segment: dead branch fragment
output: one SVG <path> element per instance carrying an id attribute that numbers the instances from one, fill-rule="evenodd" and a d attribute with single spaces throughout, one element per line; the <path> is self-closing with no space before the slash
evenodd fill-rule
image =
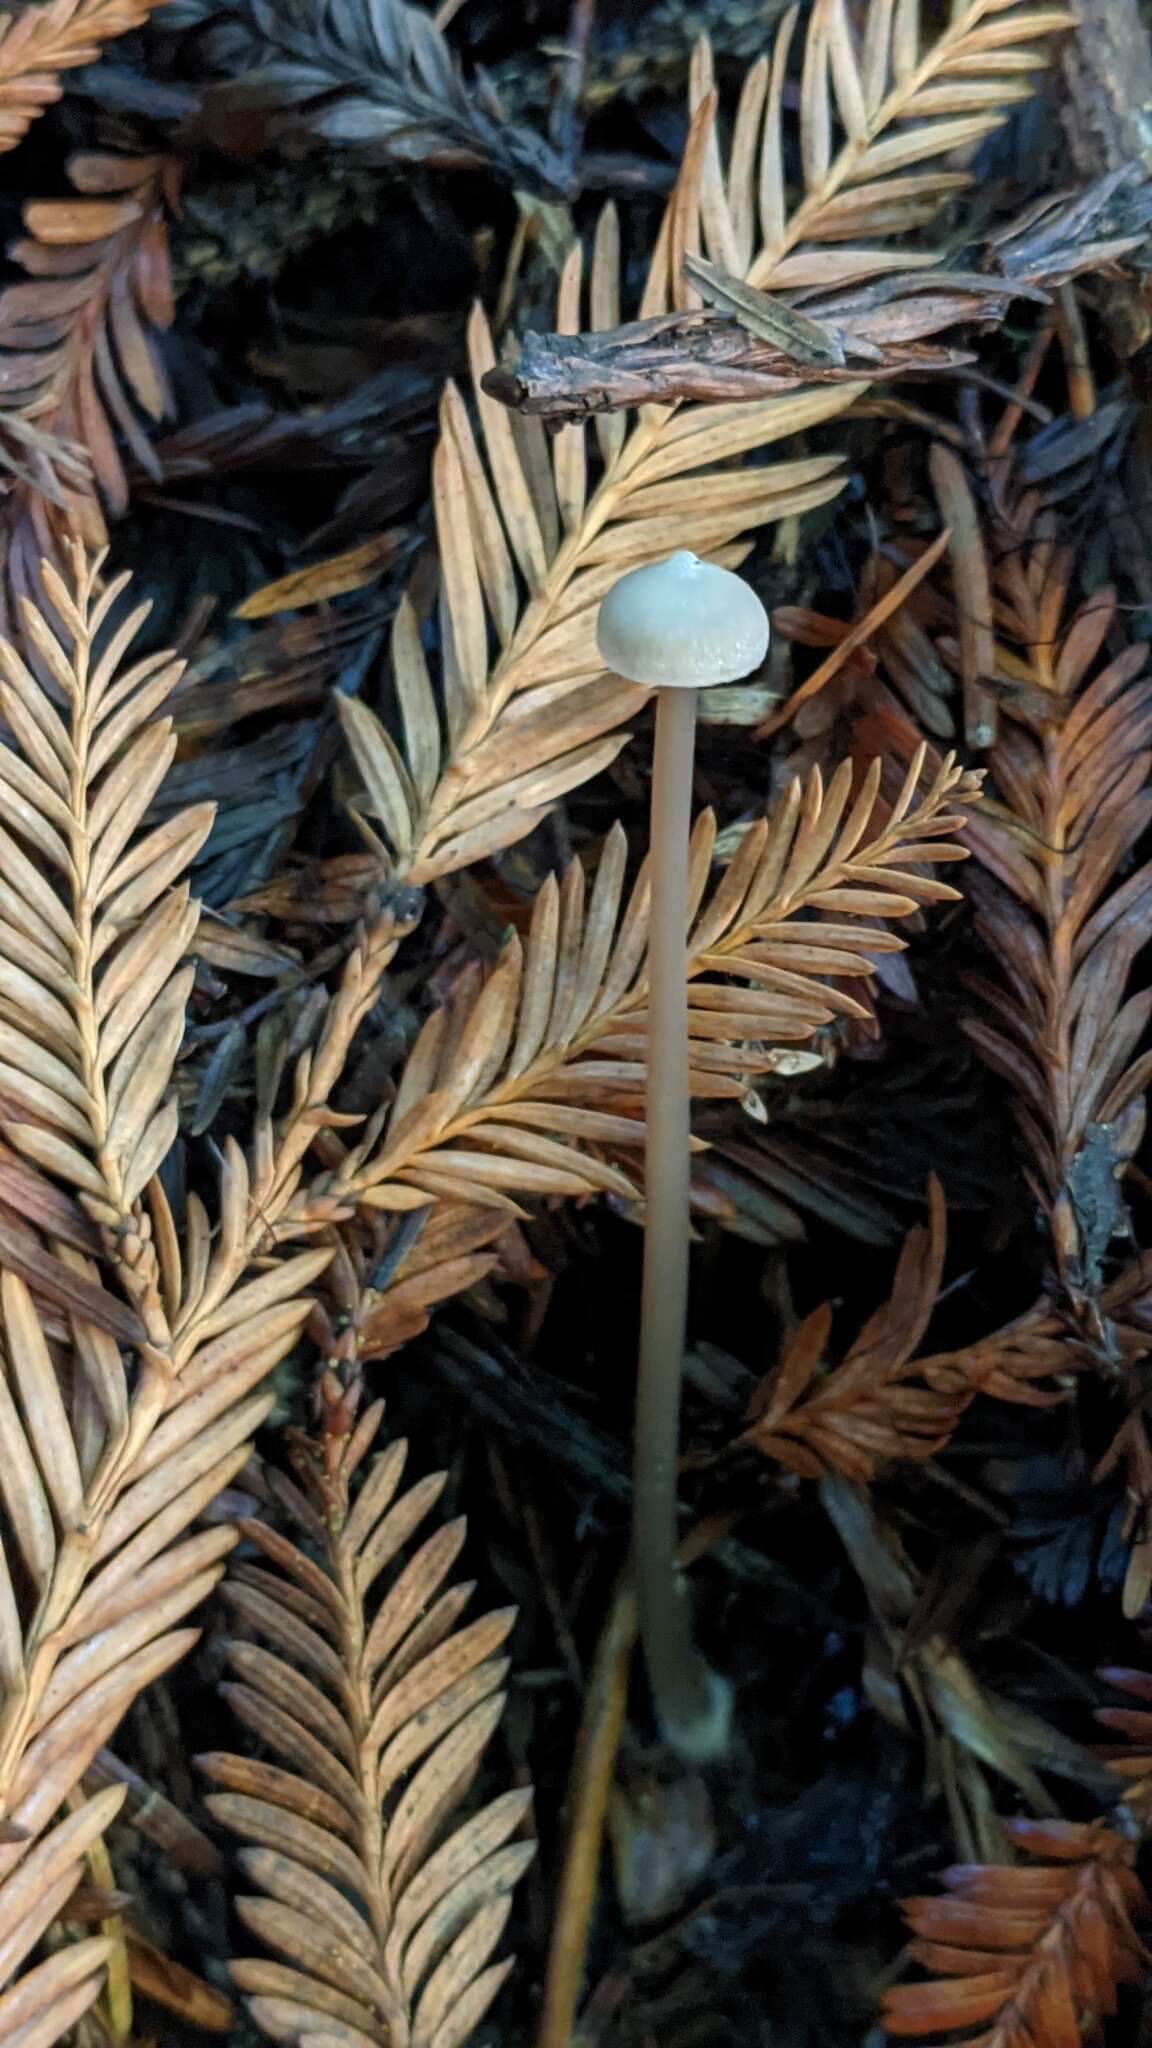
<path id="1" fill-rule="evenodd" d="M 1039 296 L 1032 289 L 964 275 L 932 272 L 898 277 L 837 300 L 820 302 L 818 321 L 805 319 L 802 339 L 794 334 L 790 346 L 749 330 L 745 302 L 762 299 L 768 309 L 776 303 L 767 295 L 741 286 L 742 318 L 729 319 L 705 310 L 670 313 L 606 331 L 577 334 L 527 333 L 514 366 L 490 369 L 481 382 L 485 393 L 518 411 L 559 422 L 655 402 L 687 400 L 710 403 L 758 399 L 813 384 L 846 384 L 866 374 L 870 381 L 953 371 L 974 359 L 969 349 L 929 345 L 922 338 L 962 324 L 992 325 L 1003 319 L 1014 295 Z M 817 360 L 808 329 L 817 328 L 824 341 L 823 360 Z M 775 308 L 781 329 L 792 308 Z"/>

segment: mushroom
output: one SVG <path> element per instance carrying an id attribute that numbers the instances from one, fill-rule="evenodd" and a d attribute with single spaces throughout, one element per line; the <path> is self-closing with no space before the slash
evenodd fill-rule
<path id="1" fill-rule="evenodd" d="M 651 884 L 646 1102 L 646 1221 L 635 1435 L 632 1543 L 640 1632 L 661 1732 L 680 1755 L 696 1761 L 718 1756 L 728 1743 L 731 1691 L 698 1653 L 677 1567 L 677 1482 L 680 1401 L 688 1290 L 690 1130 L 687 976 L 688 864 L 697 690 L 735 681 L 759 666 L 767 651 L 770 624 L 751 586 L 730 572 L 683 551 L 621 577 L 601 604 L 597 630 L 598 651 L 610 670 L 657 689 L 649 855 Z"/>

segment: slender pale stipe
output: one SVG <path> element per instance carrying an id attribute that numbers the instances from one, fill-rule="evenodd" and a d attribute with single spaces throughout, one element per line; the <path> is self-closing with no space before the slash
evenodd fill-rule
<path id="1" fill-rule="evenodd" d="M 646 1221 L 634 1459 L 633 1558 L 642 1641 L 659 1722 L 668 1741 L 684 1756 L 700 1760 L 721 1753 L 727 1741 L 730 1691 L 695 1649 L 690 1612 L 677 1569 L 677 1479 L 681 1382 L 687 1311 L 689 1248 L 690 1103 L 687 980 L 688 864 L 697 690 L 735 680 L 760 666 L 768 647 L 768 619 L 754 591 L 734 574 L 682 553 L 621 578 L 603 602 L 597 631 L 601 657 L 619 674 L 658 689 L 650 830 L 651 932 L 648 960 L 649 1008 L 646 1086 Z"/>

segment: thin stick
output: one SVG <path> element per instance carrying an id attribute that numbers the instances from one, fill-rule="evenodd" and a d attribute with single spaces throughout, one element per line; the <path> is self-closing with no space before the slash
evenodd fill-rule
<path id="1" fill-rule="evenodd" d="M 929 573 L 951 540 L 950 530 L 946 528 L 868 611 L 849 628 L 831 654 L 779 708 L 773 712 L 756 729 L 755 738 L 764 739 L 789 722 L 797 710 L 831 681 L 858 648 L 864 646 Z"/>
<path id="2" fill-rule="evenodd" d="M 971 351 L 945 344 L 885 342 L 882 353 L 870 341 L 866 373 L 858 360 L 842 364 L 803 362 L 781 345 L 762 339 L 737 322 L 697 309 L 684 309 L 610 329 L 575 335 L 527 331 L 514 362 L 498 364 L 485 373 L 481 385 L 487 395 L 516 410 L 545 419 L 570 421 L 650 403 L 724 403 L 773 395 L 812 385 L 857 385 L 924 370 L 956 370 L 975 361 Z M 998 280 L 989 279 L 987 290 L 952 293 L 938 315 L 940 329 L 970 320 L 994 322 L 1004 318 L 1011 295 Z"/>
<path id="3" fill-rule="evenodd" d="M 726 1726 L 726 1693 L 697 1653 L 676 1567 L 680 1396 L 688 1291 L 690 1124 L 686 969 L 688 906 L 688 856 L 697 692 L 669 687 L 658 692 L 650 840 L 651 920 L 646 1105 L 646 1222 L 634 1465 L 633 1554 L 641 1633 L 653 1695 L 664 1735 L 684 1754 L 700 1757 L 722 1747 Z"/>
<path id="4" fill-rule="evenodd" d="M 1058 288 L 1054 298 L 1054 316 L 1065 354 L 1069 406 L 1074 418 L 1082 421 L 1091 418 L 1096 410 L 1096 391 L 1089 345 L 1075 285 L 1071 281 Z"/>
<path id="5" fill-rule="evenodd" d="M 567 1790 L 564 1862 L 555 1900 L 541 2014 L 534 2048 L 570 2048 L 580 1997 L 602 1853 L 606 1817 L 625 1720 L 632 1656 L 637 1632 L 636 1603 L 629 1575 L 616 1588 L 598 1641 L 585 1692 L 583 1711 Z M 679 1549 L 679 1565 L 690 1565 L 728 1538 L 738 1518 L 727 1515 L 711 1517 L 692 1526 Z"/>
<path id="6" fill-rule="evenodd" d="M 1010 448 L 1019 423 L 1023 417 L 1056 332 L 1055 314 L 1050 309 L 1039 324 L 1017 383 L 1015 398 L 1005 409 L 989 439 L 988 446 L 989 458 L 996 459 L 1005 456 Z"/>
<path id="7" fill-rule="evenodd" d="M 569 2048 L 584 1972 L 590 1922 L 597 1884 L 606 1814 L 626 1711 L 631 1655 L 636 1629 L 635 1601 L 627 1579 L 617 1590 L 597 1646 L 570 1776 L 567 1807 L 565 1860 L 552 1919 L 553 1932 L 544 1984 L 544 1996 L 535 2048 Z"/>
<path id="8" fill-rule="evenodd" d="M 995 649 L 990 576 L 980 516 L 962 464 L 950 450 L 938 444 L 930 450 L 929 470 L 941 516 L 950 531 L 949 551 L 951 560 L 961 660 L 965 737 L 972 749 L 987 749 L 995 743 L 998 731 L 998 704 L 986 681 L 995 671 Z"/>

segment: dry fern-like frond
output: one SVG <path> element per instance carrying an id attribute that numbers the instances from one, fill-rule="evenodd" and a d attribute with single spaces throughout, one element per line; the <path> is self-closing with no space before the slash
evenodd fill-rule
<path id="1" fill-rule="evenodd" d="M 192 970 L 184 965 L 199 913 L 181 880 L 211 827 L 213 810 L 206 804 L 181 813 L 141 839 L 134 837 L 176 751 L 173 721 L 158 715 L 180 676 L 181 664 L 164 652 L 127 667 L 125 658 L 149 608 L 144 606 L 113 627 L 111 620 L 129 579 L 123 575 L 100 589 L 101 560 L 74 546 L 67 582 L 46 564 L 42 573 L 51 619 L 25 600 L 21 611 L 26 640 L 64 704 L 61 711 L 11 643 L 0 642 L 0 707 L 18 745 L 0 752 L 0 779 L 8 798 L 0 834 L 0 1088 L 4 1097 L 3 1134 L 25 1157 L 63 1179 L 112 1237 L 129 1227 L 135 1203 L 172 1144 L 178 1113 L 166 1096 L 182 1033 Z"/>
<path id="2" fill-rule="evenodd" d="M 832 1306 L 826 1303 L 807 1317 L 786 1341 L 776 1370 L 753 1392 L 745 1424 L 733 1447 L 751 1448 L 809 1479 L 834 1471 L 863 1484 L 873 1478 L 880 1460 L 921 1460 L 934 1456 L 947 1442 L 970 1395 L 960 1382 L 950 1391 L 938 1391 L 927 1385 L 914 1357 L 937 1301 L 946 1245 L 946 1214 L 941 1185 L 933 1178 L 929 1191 L 929 1223 L 910 1232 L 902 1249 L 889 1298 L 862 1328 L 838 1366 L 820 1377 L 831 1330 Z"/>
<path id="3" fill-rule="evenodd" d="M 1069 1329 L 1067 1317 L 1045 1292 L 1032 1308 L 995 1332 L 951 1352 L 937 1353 L 923 1363 L 934 1384 L 945 1386 L 950 1379 L 961 1380 L 974 1392 L 1017 1403 L 1049 1404 L 1050 1397 L 1040 1384 L 1030 1396 L 1027 1382 L 1055 1381 L 1066 1397 L 1071 1391 L 1077 1374 L 1099 1366 L 1099 1350 L 1092 1333 L 1081 1334 Z M 1099 1303 L 1117 1365 L 1132 1369 L 1152 1351 L 1152 1286 L 1146 1261 L 1140 1259 L 1119 1273 L 1103 1290 Z"/>
<path id="4" fill-rule="evenodd" d="M 549 448 L 538 428 L 520 443 L 508 414 L 480 389 L 479 379 L 494 358 L 484 317 L 475 312 L 469 334 L 486 462 L 455 388 L 445 394 L 432 480 L 442 574 L 444 735 L 415 613 L 406 601 L 396 619 L 391 644 L 391 677 L 403 740 L 397 747 L 379 718 L 360 700 L 337 699 L 371 812 L 384 828 L 381 862 L 413 883 L 425 883 L 507 846 L 530 831 L 551 803 L 607 766 L 628 738 L 619 728 L 644 705 L 649 692 L 606 671 L 594 646 L 598 603 L 619 573 L 683 545 L 727 562 L 742 559 L 731 543 L 748 528 L 823 503 L 843 487 L 839 457 L 813 456 L 741 473 L 703 467 L 816 424 L 843 409 L 844 393 L 809 392 L 734 409 L 724 422 L 687 412 L 647 458 L 634 436 L 589 494 L 585 426 L 564 428 Z M 594 308 L 618 294 L 619 237 L 610 211 L 602 219 L 590 285 Z M 561 283 L 560 308 L 574 328 L 581 291 L 581 250 L 575 247 Z"/>
<path id="5" fill-rule="evenodd" d="M 1107 1751 L 1109 1762 L 1124 1776 L 1152 1777 L 1152 1674 L 1137 1668 L 1110 1666 L 1099 1669 L 1096 1676 L 1141 1703 L 1138 1707 L 1104 1707 L 1096 1710 L 1095 1718 L 1100 1725 L 1124 1736 L 1126 1742 Z"/>
<path id="6" fill-rule="evenodd" d="M 128 484 L 117 438 L 122 438 L 135 462 L 151 474 L 159 474 L 135 408 L 158 420 L 170 405 L 165 374 L 149 330 L 170 324 L 173 308 L 165 212 L 174 173 L 170 159 L 89 154 L 72 158 L 68 172 L 80 198 L 31 202 L 23 212 L 28 236 L 12 250 L 28 279 L 7 286 L 0 298 L 0 364 L 9 432 L 24 424 L 86 450 L 97 492 L 77 489 L 75 475 L 60 478 L 66 529 L 96 547 L 106 538 L 102 505 L 115 515 L 128 506 Z M 57 554 L 54 524 L 33 492 L 17 489 L 9 499 L 7 579 L 15 595 L 35 591 L 39 559 Z"/>
<path id="7" fill-rule="evenodd" d="M 364 1362 L 387 1357 L 425 1332 L 434 1307 L 478 1284 L 498 1265 L 500 1253 L 492 1245 L 508 1228 L 508 1218 L 489 1204 L 464 1205 L 445 1201 L 400 1220 L 377 1217 L 371 1232 L 345 1224 L 324 1281 L 323 1302 L 316 1305 L 310 1328 L 327 1356 L 344 1355 L 357 1373 Z"/>
<path id="8" fill-rule="evenodd" d="M 406 0 L 325 0 L 302 9 L 287 0 L 237 0 L 222 8 L 213 0 L 178 0 L 178 23 L 205 22 L 208 51 L 224 78 L 218 91 L 225 120 L 234 83 L 245 106 L 263 105 L 273 114 L 277 134 L 296 131 L 335 145 L 356 147 L 378 160 L 459 168 L 485 168 L 522 188 L 557 199 L 567 196 L 570 168 L 524 121 L 507 122 L 489 80 L 466 85 L 435 16 Z"/>
<path id="9" fill-rule="evenodd" d="M 264 1227 L 238 1147 L 226 1148 L 216 1243 L 202 1205 L 191 1199 L 183 1244 L 154 1176 L 174 1133 L 174 1112 L 165 1099 L 182 1032 L 190 970 L 181 967 L 198 915 L 181 877 L 210 823 L 210 810 L 191 811 L 140 837 L 137 831 L 173 751 L 171 724 L 157 715 L 180 670 L 166 653 L 125 662 L 142 613 L 111 619 L 124 581 L 99 590 L 99 565 L 74 547 L 70 583 L 44 565 L 52 619 L 25 606 L 26 637 L 54 692 L 41 685 L 11 646 L 0 642 L 0 706 L 13 743 L 0 751 L 5 817 L 0 846 L 0 1098 L 8 1143 L 69 1189 L 100 1227 L 94 1246 L 68 1221 L 70 1205 L 48 1183 L 32 1214 L 49 1236 L 48 1256 L 77 1291 L 60 1290 L 62 1339 L 54 1356 L 29 1288 L 6 1261 L 0 1280 L 0 1527 L 0 1904 L 38 1902 L 27 1871 L 56 1870 L 38 1842 L 137 1692 L 189 1648 L 196 1631 L 177 1626 L 214 1585 L 234 1537 L 219 1527 L 187 1538 L 188 1526 L 237 1471 L 272 1397 L 253 1391 L 294 1344 L 310 1308 L 306 1290 L 330 1256 L 311 1250 L 238 1285 Z M 281 1147 L 266 1135 L 257 1151 L 269 1201 L 307 1144 L 295 1127 L 314 1105 L 303 1073 Z M 359 1020 L 353 965 L 329 1037 Z M 129 1315 L 108 1286 L 128 1295 L 131 1349 L 103 1304 Z M 107 1285 L 99 1286 L 92 1251 L 104 1242 Z M 42 2018 L 40 2040 L 55 2039 L 66 2022 Z M 0 1944 L 15 1935 L 0 1916 Z"/>
<path id="10" fill-rule="evenodd" d="M 180 1261 L 161 1197 L 155 1195 L 152 1217 L 139 1216 L 139 1264 L 146 1267 L 150 1232 L 159 1224 L 165 1286 L 145 1312 L 148 1336 L 133 1360 L 103 1331 L 75 1316 L 65 1358 L 51 1354 L 31 1296 L 15 1274 L 0 1274 L 3 1345 L 0 1397 L 0 1825 L 0 1957 L 8 1968 L 23 1958 L 68 1894 L 47 1830 L 138 1693 L 191 1648 L 198 1630 L 180 1625 L 213 1589 L 236 1534 L 226 1526 L 186 1532 L 247 1459 L 252 1434 L 272 1408 L 272 1396 L 254 1391 L 296 1341 L 312 1305 L 304 1293 L 327 1263 L 328 1251 L 306 1253 L 206 1306 L 201 1295 L 215 1275 L 193 1216 L 187 1250 L 194 1261 L 183 1303 L 171 1284 Z M 72 2021 L 78 1979 L 43 1974 L 34 1966 L 7 1996 L 38 1985 L 54 1994 L 36 2040 L 55 2041 Z M 234 1172 L 222 1206 L 222 1237 L 234 1243 L 246 1222 L 246 1181 Z M 94 1825 L 103 1825 L 111 1809 L 93 1803 Z M 91 1951 L 85 1984 L 101 1959 Z"/>
<path id="11" fill-rule="evenodd" d="M 152 419 L 160 419 L 170 406 L 165 374 L 149 330 L 171 323 L 173 304 L 165 215 L 176 170 L 167 158 L 90 153 L 72 157 L 67 171 L 79 198 L 30 202 L 23 212 L 27 236 L 12 252 L 30 280 L 8 286 L 0 300 L 0 330 L 6 402 L 51 422 L 53 431 L 86 447 L 103 500 L 114 513 L 126 509 L 129 490 L 114 435 L 123 434 L 135 463 L 158 475 L 148 442 L 135 419 L 132 400 Z M 89 541 L 103 537 L 77 529 Z"/>
<path id="12" fill-rule="evenodd" d="M 991 798 L 970 825 L 968 841 L 984 874 L 971 874 L 976 923 L 995 970 L 975 985 L 981 1009 L 964 1026 L 983 1057 L 1009 1084 L 1034 1187 L 1048 1217 L 1059 1276 L 1072 1307 L 1090 1313 L 1120 1201 L 1116 1175 L 1139 1143 L 1152 1055 L 1136 1053 L 1152 1011 L 1152 995 L 1127 993 L 1131 967 L 1152 926 L 1152 864 L 1116 879 L 1152 815 L 1152 688 L 1143 641 L 1100 658 L 1118 619 L 1114 594 L 1100 590 L 1068 617 L 1069 554 L 1055 546 L 1034 498 L 1012 505 L 1000 496 L 993 673 L 1005 683 L 1003 735 L 988 756 Z"/>
<path id="13" fill-rule="evenodd" d="M 13 481 L 24 484 L 30 492 L 42 495 L 54 504 L 59 504 L 67 487 L 81 493 L 90 488 L 90 469 L 85 451 L 40 427 L 34 418 L 17 410 L 0 408 L 0 473 L 6 477 L 10 488 Z"/>
<path id="14" fill-rule="evenodd" d="M 281 1764 L 215 1752 L 198 1760 L 219 1790 L 207 1800 L 214 1817 L 253 1844 L 240 1857 L 244 1873 L 264 1894 L 237 1902 L 244 1923 L 285 1961 L 240 1961 L 231 1966 L 257 2023 L 274 2041 L 338 2040 L 348 2048 L 459 2048 L 479 2023 L 511 1964 L 489 1960 L 507 1919 L 513 1887 L 533 1855 L 533 1844 L 512 1840 L 528 1814 L 530 1791 L 509 1792 L 452 1826 L 500 1714 L 507 1663 L 499 1652 L 515 1617 L 506 1609 L 461 1627 L 472 1586 L 445 1586 L 465 1536 L 459 1519 L 434 1532 L 399 1569 L 399 1555 L 434 1506 L 446 1476 L 435 1474 L 397 1495 L 408 1446 L 396 1441 L 375 1457 L 354 1498 L 351 1483 L 375 1444 L 384 1411 L 377 1402 L 350 1433 L 302 1448 L 295 1462 L 302 1487 L 275 1481 L 274 1492 L 303 1532 L 307 1552 L 258 1521 L 241 1524 L 264 1562 L 237 1566 L 224 1591 L 240 1623 L 263 1641 L 235 1641 L 228 1656 L 234 1676 L 223 1690 L 242 1721 Z"/>
<path id="15" fill-rule="evenodd" d="M 0 896 L 0 1097 L 10 1144 L 70 1189 L 99 1224 L 109 1274 L 131 1303 L 132 1349 L 122 1350 L 102 1305 L 119 1306 L 95 1281 L 94 1247 L 68 1219 L 82 1213 L 46 1180 L 34 1211 L 62 1273 L 76 1276 L 76 1293 L 61 1290 L 65 1348 L 54 1357 L 27 1285 L 10 1270 L 0 1275 L 3 1352 L 0 1404 L 0 1904 L 27 1899 L 18 1881 L 39 1855 L 40 1839 L 137 1693 L 190 1648 L 197 1631 L 178 1626 L 214 1586 L 235 1537 L 225 1526 L 186 1532 L 240 1468 L 273 1400 L 259 1385 L 294 1345 L 312 1306 L 307 1292 L 330 1260 L 327 1246 L 244 1275 L 298 1187 L 303 1159 L 326 1124 L 339 1124 L 329 1096 L 405 925 L 387 916 L 357 936 L 315 1048 L 298 1062 L 287 1115 L 258 1123 L 251 1167 L 234 1141 L 224 1145 L 216 1226 L 198 1196 L 189 1196 L 181 1229 L 155 1176 L 174 1127 L 164 1096 L 180 1040 L 196 911 L 181 877 L 211 820 L 209 809 L 193 810 L 133 839 L 172 752 L 171 724 L 158 715 L 180 669 L 164 652 L 124 666 L 141 615 L 110 619 L 123 584 L 98 589 L 98 564 L 73 547 L 70 583 L 44 565 L 52 619 L 25 606 L 27 643 L 49 681 L 43 687 L 12 648 L 0 644 L 0 698 L 14 744 L 0 752 L 7 801 Z M 75 1982 L 60 1980 L 58 2004 L 38 2022 L 45 2047 L 68 2025 Z M 0 1944 L 15 1934 L 0 1917 Z"/>
<path id="16" fill-rule="evenodd" d="M 371 1133 L 289 1211 L 292 1227 L 342 1214 L 350 1203 L 403 1211 L 433 1200 L 496 1203 L 518 1214 L 509 1192 L 578 1196 L 598 1191 L 633 1192 L 627 1176 L 592 1150 L 633 1145 L 641 1138 L 646 1040 L 647 867 L 624 905 L 626 835 L 619 826 L 609 833 L 586 909 L 584 869 L 574 861 L 561 884 L 549 877 L 537 897 L 526 947 L 515 937 L 483 984 L 429 1018 L 409 1058 L 381 1133 Z M 952 839 L 980 782 L 949 760 L 919 796 L 922 755 L 913 762 L 891 809 L 880 803 L 878 762 L 852 795 L 852 766 L 844 763 L 826 788 L 818 771 L 793 784 L 771 817 L 755 822 L 706 902 L 716 823 L 705 813 L 692 834 L 689 957 L 692 1086 L 698 1096 L 741 1098 L 749 1075 L 770 1067 L 772 1042 L 804 1040 L 837 1015 L 866 1016 L 864 1006 L 832 983 L 870 975 L 875 952 L 901 949 L 898 935 L 847 920 L 906 917 L 921 905 L 956 895 L 924 868 L 964 857 Z"/>
<path id="17" fill-rule="evenodd" d="M 620 573 L 683 546 L 734 565 L 739 537 L 757 526 L 826 502 L 841 486 L 835 459 L 819 455 L 772 467 L 731 468 L 732 460 L 832 418 L 866 389 L 862 382 L 725 406 L 642 407 L 630 428 L 622 413 L 563 428 L 549 446 L 537 421 L 513 419 L 483 386 L 496 357 L 484 316 L 474 314 L 469 335 L 482 449 L 456 391 L 446 393 L 433 479 L 442 572 L 445 736 L 413 611 L 400 612 L 391 654 L 400 745 L 364 705 L 342 706 L 370 809 L 384 829 L 383 860 L 413 881 L 428 881 L 508 845 L 529 831 L 549 804 L 611 761 L 645 693 L 605 672 L 594 647 L 595 606 Z M 782 131 L 785 77 L 797 13 L 779 31 L 774 57 L 751 68 L 740 99 L 727 172 L 721 167 L 709 49 L 702 42 L 692 63 L 692 127 L 638 310 L 641 319 L 699 302 L 682 275 L 683 256 L 704 247 L 728 272 L 762 286 L 833 285 L 909 265 L 895 236 L 920 225 L 964 178 L 938 161 L 995 125 L 1027 86 L 1043 37 L 1071 20 L 1062 9 L 1004 9 L 999 0 L 977 0 L 923 57 L 914 5 L 874 7 L 866 49 L 857 60 L 842 0 L 819 0 L 810 21 L 803 79 L 801 132 L 805 195 L 786 217 Z M 561 333 L 615 328 L 620 322 L 620 233 L 614 207 L 599 217 L 585 290 L 583 251 L 572 248 L 560 282 L 555 325 Z M 883 246 L 856 246 L 865 234 L 889 237 Z M 907 165 L 935 161 L 932 169 L 905 175 Z M 838 121 L 849 138 L 832 154 Z"/>
<path id="18" fill-rule="evenodd" d="M 30 1956 L 83 1877 L 85 1853 L 100 1837 L 123 1803 L 124 1788 L 114 1786 L 91 1797 L 46 1835 L 15 1872 L 0 1881 L 0 2043 L 47 2048 L 64 2036 L 99 1995 L 104 1967 L 114 1941 L 97 1935 L 69 1944 L 16 1978 L 15 1972 Z"/>
<path id="19" fill-rule="evenodd" d="M 141 26 L 161 0 L 49 0 L 49 4 L 23 7 L 0 16 L 0 154 L 13 149 L 43 110 L 60 98 L 63 90 L 56 73 L 97 61 L 104 43 Z"/>
<path id="20" fill-rule="evenodd" d="M 168 1371 L 156 1370 L 156 1316 L 139 1370 L 101 1330 L 76 1318 L 61 1374 L 27 1290 L 12 1273 L 0 1275 L 4 1354 L 0 1386 L 0 1491 L 4 1512 L 0 1572 L 0 1954 L 6 1970 L 25 1957 L 73 1887 L 75 1872 L 66 1884 L 57 1848 L 62 1830 L 44 1834 L 137 1694 L 188 1651 L 199 1633 L 180 1624 L 212 1591 L 236 1533 L 211 1526 L 189 1537 L 188 1527 L 245 1463 L 251 1434 L 271 1409 L 271 1397 L 252 1390 L 294 1344 L 311 1304 L 293 1289 L 314 1281 L 328 1255 L 313 1253 L 286 1264 L 238 1294 L 216 1314 L 214 1341 L 196 1347 L 172 1343 Z M 76 2015 L 79 1980 L 60 1956 L 27 1972 L 6 1995 L 14 2004 L 45 1994 L 36 2040 L 56 2041 Z M 119 1803 L 119 1789 L 89 1803 L 95 1833 Z M 88 1949 L 87 2004 L 102 1956 Z"/>
<path id="21" fill-rule="evenodd" d="M 1055 2048 L 1073 2048 L 1115 2010 L 1117 1986 L 1140 1978 L 1148 1960 L 1133 1924 L 1147 1919 L 1151 1904 L 1131 1868 L 1132 1846 L 1104 1824 L 1014 1819 L 1002 1823 L 1009 1836 L 1032 1860 L 1019 1866 L 959 1865 L 943 1873 L 946 1895 L 905 1900 L 903 1910 L 915 1939 L 911 1954 L 936 1980 L 896 1987 L 884 1995 L 884 2021 L 890 2035 L 900 2039 L 963 2033 L 969 2048 L 1028 2048 L 1041 2042 Z"/>
<path id="22" fill-rule="evenodd" d="M 786 1340 L 777 1368 L 756 1389 L 747 1407 L 747 1424 L 731 1448 L 750 1448 L 808 1479 L 834 1472 L 859 1483 L 869 1483 L 881 1461 L 924 1461 L 946 1446 L 963 1412 L 979 1391 L 1022 1406 L 1050 1406 L 1064 1397 L 1050 1386 L 1054 1375 L 1067 1371 L 1066 1346 L 1060 1339 L 1022 1338 L 1009 1329 L 964 1352 L 916 1356 L 938 1299 L 946 1245 L 946 1212 L 941 1188 L 934 1176 L 929 1185 L 929 1221 L 905 1238 L 889 1298 L 863 1326 L 838 1365 L 823 1371 L 832 1323 L 832 1306 L 826 1303 L 810 1314 Z"/>
<path id="23" fill-rule="evenodd" d="M 927 224 L 949 195 L 969 182 L 968 174 L 953 167 L 956 153 L 969 150 L 1033 92 L 1030 74 L 1046 63 L 1045 38 L 1075 26 L 1076 15 L 1064 7 L 1015 5 L 1009 0 L 972 0 L 953 9 L 949 26 L 927 45 L 918 0 L 885 0 L 869 9 L 862 41 L 856 44 L 845 0 L 816 0 L 808 17 L 802 61 L 799 108 L 802 191 L 792 208 L 787 206 L 783 126 L 787 69 L 800 11 L 793 7 L 778 32 L 773 53 L 754 68 L 745 87 L 726 192 L 714 161 L 705 185 L 704 234 L 709 257 L 763 290 L 833 287 L 938 259 L 930 252 L 901 250 L 895 237 Z M 761 248 L 752 253 L 753 224 L 759 215 Z M 696 89 L 702 94 L 710 82 L 701 64 Z"/>
<path id="24" fill-rule="evenodd" d="M 1107 1706 L 1096 1709 L 1094 1717 L 1101 1727 L 1123 1738 L 1122 1742 L 1098 1745 L 1096 1751 L 1125 1786 L 1125 1804 L 1145 1833 L 1152 1815 L 1152 1674 L 1144 1670 L 1123 1666 L 1107 1666 L 1097 1669 L 1097 1677 L 1136 1703 L 1128 1706 Z"/>

